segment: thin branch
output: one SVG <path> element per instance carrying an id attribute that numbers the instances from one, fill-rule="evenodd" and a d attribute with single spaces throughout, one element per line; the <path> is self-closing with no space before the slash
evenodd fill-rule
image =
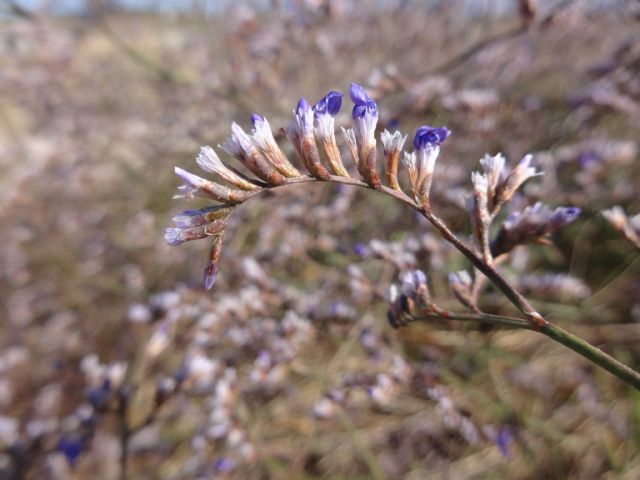
<path id="1" fill-rule="evenodd" d="M 498 326 L 523 329 L 536 331 L 565 346 L 608 371 L 640 392 L 640 374 L 591 344 L 580 338 L 555 325 L 549 324 L 535 330 L 526 320 L 514 317 L 487 314 L 446 312 L 438 314 L 433 313 L 409 319 L 409 321 L 419 321 L 441 319 L 487 323 Z"/>
<path id="2" fill-rule="evenodd" d="M 433 213 L 430 208 L 421 206 L 401 191 L 397 191 L 381 185 L 376 190 L 393 197 L 419 212 L 438 230 L 445 240 L 452 244 L 455 248 L 471 261 L 474 266 L 479 270 L 522 312 L 526 315 L 533 327 L 540 328 L 548 323 L 522 295 L 514 289 L 494 267 L 486 263 L 468 246 L 453 233 L 440 218 Z M 369 185 L 362 181 L 349 177 L 331 176 L 327 181 L 372 189 Z M 324 181 L 305 176 L 289 179 L 283 184 L 286 185 L 318 181 Z"/>
<path id="3" fill-rule="evenodd" d="M 381 185 L 374 188 L 362 181 L 351 177 L 330 176 L 324 180 L 306 176 L 302 176 L 285 180 L 282 185 L 266 187 L 266 190 L 283 186 L 314 182 L 328 182 L 355 186 L 379 191 L 396 199 L 418 211 L 440 232 L 444 239 L 450 243 L 467 258 L 521 311 L 526 315 L 526 319 L 477 313 L 453 313 L 440 311 L 423 317 L 421 319 L 432 318 L 484 322 L 506 327 L 527 329 L 538 332 L 567 347 L 608 371 L 626 383 L 640 391 L 640 374 L 582 339 L 549 322 L 542 317 L 521 294 L 514 289 L 494 267 L 486 263 L 469 247 L 454 234 L 439 217 L 432 213 L 430 207 L 420 206 L 403 192 Z M 251 196 L 261 193 L 259 191 Z"/>

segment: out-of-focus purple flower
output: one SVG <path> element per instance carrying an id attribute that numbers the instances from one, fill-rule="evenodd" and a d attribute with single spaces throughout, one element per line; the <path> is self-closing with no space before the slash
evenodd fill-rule
<path id="1" fill-rule="evenodd" d="M 396 130 L 399 128 L 400 124 L 400 123 L 399 119 L 395 118 L 391 118 L 387 123 L 387 128 L 390 130 Z"/>
<path id="2" fill-rule="evenodd" d="M 236 464 L 233 460 L 226 457 L 220 457 L 214 462 L 213 466 L 213 470 L 217 473 L 227 473 L 231 471 L 235 468 Z"/>
<path id="3" fill-rule="evenodd" d="M 100 386 L 96 387 L 91 387 L 86 391 L 85 395 L 88 402 L 95 408 L 100 408 L 105 406 L 108 401 L 111 391 L 111 383 L 109 379 L 105 379 Z"/>
<path id="4" fill-rule="evenodd" d="M 531 206 L 527 207 L 521 212 L 512 212 L 503 222 L 497 235 L 491 245 L 491 251 L 495 257 L 507 252 L 519 245 L 538 242 L 548 235 L 553 233 L 562 227 L 574 221 L 580 215 L 580 209 L 576 207 L 558 207 L 554 210 L 539 202 Z"/>
<path id="5" fill-rule="evenodd" d="M 314 105 L 313 109 L 316 116 L 325 115 L 335 116 L 339 111 L 341 107 L 343 94 L 339 92 L 335 91 L 330 91 L 329 93 Z"/>
<path id="6" fill-rule="evenodd" d="M 66 437 L 62 437 L 59 441 L 57 446 L 57 450 L 61 452 L 65 457 L 70 466 L 74 466 L 84 449 L 85 443 L 82 438 L 71 436 Z"/>
<path id="7" fill-rule="evenodd" d="M 362 257 L 366 255 L 369 251 L 369 248 L 364 244 L 359 242 L 354 245 L 353 250 L 356 255 L 360 257 Z"/>
<path id="8" fill-rule="evenodd" d="M 495 442 L 504 458 L 509 458 L 510 454 L 510 446 L 513 440 L 513 436 L 511 430 L 508 426 L 501 426 L 496 436 Z"/>
<path id="9" fill-rule="evenodd" d="M 578 157 L 578 161 L 581 167 L 584 168 L 599 162 L 603 159 L 596 153 L 591 151 L 586 152 L 582 152 Z"/>
<path id="10" fill-rule="evenodd" d="M 581 209 L 577 207 L 559 207 L 554 210 L 549 221 L 551 226 L 554 230 L 558 229 L 572 222 L 577 219 L 581 212 Z"/>
<path id="11" fill-rule="evenodd" d="M 444 127 L 436 128 L 425 125 L 419 127 L 416 131 L 413 142 L 414 147 L 416 150 L 423 149 L 430 145 L 439 145 L 447 139 L 451 135 L 451 131 Z"/>

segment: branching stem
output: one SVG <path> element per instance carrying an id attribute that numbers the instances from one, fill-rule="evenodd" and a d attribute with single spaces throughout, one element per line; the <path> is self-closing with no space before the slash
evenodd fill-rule
<path id="1" fill-rule="evenodd" d="M 640 391 L 640 374 L 584 340 L 545 320 L 533 307 L 494 267 L 486 262 L 452 232 L 440 218 L 433 213 L 429 205 L 420 205 L 403 192 L 381 185 L 374 189 L 366 183 L 355 178 L 332 175 L 324 181 L 309 176 L 305 176 L 288 179 L 281 185 L 275 187 L 313 182 L 329 182 L 355 186 L 379 191 L 388 195 L 409 206 L 423 215 L 439 232 L 444 239 L 450 243 L 459 251 L 503 293 L 526 317 L 525 319 L 479 313 L 455 313 L 445 312 L 430 314 L 419 319 L 445 318 L 454 320 L 487 322 L 495 325 L 536 331 L 567 347 L 608 371 L 629 385 Z"/>

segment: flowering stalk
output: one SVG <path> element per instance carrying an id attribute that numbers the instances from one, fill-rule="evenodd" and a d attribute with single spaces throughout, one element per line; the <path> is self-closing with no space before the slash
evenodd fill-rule
<path id="1" fill-rule="evenodd" d="M 531 164 L 533 158 L 526 156 L 509 174 L 505 174 L 505 162 L 503 156 L 485 157 L 480 161 L 484 172 L 472 175 L 473 195 L 469 203 L 475 246 L 467 245 L 433 212 L 430 191 L 433 180 L 435 163 L 442 144 L 451 133 L 446 127 L 435 128 L 424 125 L 418 128 L 413 139 L 414 152 L 404 152 L 403 162 L 408 172 L 411 197 L 403 191 L 397 176 L 398 159 L 406 138 L 399 133 L 383 132 L 381 137 L 385 152 L 386 180 L 390 186 L 384 186 L 376 170 L 377 151 L 375 133 L 378 117 L 377 105 L 360 85 L 351 84 L 350 96 L 354 103 L 352 114 L 353 129 L 343 130 L 352 157 L 364 181 L 347 176 L 333 136 L 328 130 L 341 101 L 340 93 L 331 92 L 312 109 L 304 99 L 300 100 L 286 133 L 303 165 L 311 176 L 294 175 L 294 167 L 288 162 L 276 144 L 267 139 L 265 144 L 256 139 L 257 130 L 268 125 L 263 117 L 254 117 L 254 137 L 249 136 L 236 124 L 232 124 L 232 134 L 223 148 L 250 169 L 260 180 L 246 178 L 246 185 L 228 172 L 206 151 L 207 161 L 198 161 L 240 190 L 234 189 L 203 179 L 178 168 L 175 172 L 185 181 L 180 198 L 203 196 L 218 201 L 223 205 L 200 210 L 186 211 L 174 218 L 176 226 L 167 230 L 166 241 L 171 245 L 209 236 L 214 240 L 205 273 L 205 286 L 210 289 L 215 281 L 221 253 L 225 222 L 235 206 L 262 191 L 282 186 L 321 181 L 374 189 L 392 197 L 417 211 L 451 244 L 470 261 L 477 271 L 472 281 L 469 275 L 453 274 L 450 279 L 455 296 L 475 313 L 471 314 L 454 314 L 439 309 L 430 296 L 424 274 L 405 277 L 402 290 L 393 299 L 390 318 L 399 326 L 404 315 L 418 312 L 431 318 L 471 319 L 537 331 L 577 352 L 640 390 L 640 375 L 601 351 L 549 322 L 496 269 L 508 253 L 518 246 L 533 242 L 546 243 L 549 235 L 577 218 L 581 211 L 573 207 L 559 207 L 553 210 L 539 203 L 520 212 L 514 212 L 504 221 L 493 240 L 489 239 L 491 222 L 502 207 L 509 202 L 518 188 L 528 179 L 539 174 Z M 524 319 L 489 316 L 478 310 L 476 299 L 482 280 L 480 272 L 524 314 Z M 314 138 L 314 127 L 329 162 L 329 170 L 322 164 Z"/>
<path id="2" fill-rule="evenodd" d="M 314 113 L 314 128 L 315 134 L 322 147 L 327 159 L 331 173 L 335 175 L 348 177 L 349 174 L 344 166 L 335 136 L 334 118 L 341 108 L 343 94 L 335 91 L 331 91 L 313 107 Z"/>

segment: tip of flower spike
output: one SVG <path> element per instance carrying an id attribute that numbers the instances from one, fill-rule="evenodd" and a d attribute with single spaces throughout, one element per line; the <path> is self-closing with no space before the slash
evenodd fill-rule
<path id="1" fill-rule="evenodd" d="M 323 114 L 328 114 L 334 116 L 338 113 L 341 107 L 343 94 L 339 92 L 335 91 L 330 91 L 329 93 L 314 105 L 313 109 L 316 115 Z"/>
<path id="2" fill-rule="evenodd" d="M 183 243 L 182 239 L 180 235 L 180 228 L 166 228 L 164 238 L 165 242 L 170 246 L 175 246 L 179 245 Z"/>
<path id="3" fill-rule="evenodd" d="M 377 115 L 377 104 L 368 94 L 364 88 L 360 85 L 355 83 L 351 83 L 350 90 L 350 97 L 354 104 L 352 115 L 352 119 L 362 118 L 366 115 Z"/>
<path id="4" fill-rule="evenodd" d="M 550 222 L 553 226 L 558 228 L 562 226 L 566 225 L 576 220 L 581 213 L 581 209 L 577 207 L 558 207 L 553 213 L 551 217 Z"/>
<path id="5" fill-rule="evenodd" d="M 210 290 L 214 285 L 216 281 L 218 272 L 217 264 L 211 261 L 204 271 L 204 285 L 206 290 Z"/>
<path id="6" fill-rule="evenodd" d="M 185 170 L 179 167 L 174 167 L 174 173 L 179 177 L 187 184 L 194 187 L 198 187 L 201 186 L 204 180 L 200 177 Z"/>
<path id="7" fill-rule="evenodd" d="M 418 127 L 413 142 L 414 149 L 422 149 L 429 145 L 439 145 L 447 139 L 451 135 L 451 131 L 444 127 L 436 128 L 425 125 Z"/>
<path id="8" fill-rule="evenodd" d="M 263 122 L 265 118 L 263 116 L 254 113 L 254 114 L 251 115 L 251 122 L 253 127 L 256 127 L 256 124 L 262 123 Z"/>
<path id="9" fill-rule="evenodd" d="M 349 90 L 351 100 L 356 104 L 363 104 L 365 105 L 373 100 L 371 98 L 364 87 L 354 82 L 350 83 L 350 92 Z"/>
<path id="10" fill-rule="evenodd" d="M 304 97 L 301 97 L 296 107 L 296 114 L 303 114 L 307 111 L 308 111 L 310 107 L 308 103 Z"/>

